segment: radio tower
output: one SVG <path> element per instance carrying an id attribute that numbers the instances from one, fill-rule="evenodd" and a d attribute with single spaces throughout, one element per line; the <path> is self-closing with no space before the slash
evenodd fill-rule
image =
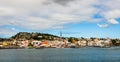
<path id="1" fill-rule="evenodd" d="M 60 37 L 62 37 L 62 32 L 60 30 Z"/>

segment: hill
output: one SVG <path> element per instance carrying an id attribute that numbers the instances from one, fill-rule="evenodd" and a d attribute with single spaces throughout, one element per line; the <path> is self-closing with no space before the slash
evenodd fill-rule
<path id="1" fill-rule="evenodd" d="M 22 40 L 31 40 L 29 39 L 38 40 L 45 40 L 43 39 L 50 40 L 54 40 L 60 38 L 60 37 L 55 35 L 44 33 L 37 33 L 39 32 L 33 33 L 24 32 L 20 32 L 18 33 L 10 38 L 13 38 L 11 39 Z"/>

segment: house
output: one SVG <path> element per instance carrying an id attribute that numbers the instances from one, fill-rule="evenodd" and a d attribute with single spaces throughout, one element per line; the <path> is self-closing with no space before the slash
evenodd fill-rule
<path id="1" fill-rule="evenodd" d="M 24 40 L 26 41 L 21 41 L 20 47 L 22 47 L 27 48 L 29 43 L 28 40 Z"/>
<path id="2" fill-rule="evenodd" d="M 35 41 L 37 40 L 33 41 L 30 43 L 34 46 L 32 47 L 39 47 L 41 45 L 41 41 Z"/>

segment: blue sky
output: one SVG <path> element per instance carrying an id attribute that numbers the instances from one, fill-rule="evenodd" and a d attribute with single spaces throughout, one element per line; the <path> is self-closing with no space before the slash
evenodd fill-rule
<path id="1" fill-rule="evenodd" d="M 64 37 L 87 37 L 85 38 L 94 37 L 100 37 L 107 38 L 105 37 L 116 38 L 120 38 L 120 30 L 119 32 L 120 23 L 119 25 L 120 19 L 120 1 L 118 0 L 35 0 L 37 1 L 33 0 L 0 0 L 0 37 L 9 37 L 14 35 L 19 32 L 38 32 L 54 34 L 59 36 L 59 32 L 61 31 L 62 32 Z"/>

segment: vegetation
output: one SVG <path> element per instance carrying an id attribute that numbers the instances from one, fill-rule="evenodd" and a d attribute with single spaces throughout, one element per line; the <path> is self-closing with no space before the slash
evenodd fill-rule
<path id="1" fill-rule="evenodd" d="M 15 35 L 9 38 L 0 38 L 0 42 L 6 41 L 10 41 L 13 40 L 11 41 L 16 40 L 57 40 L 55 39 L 59 40 L 62 39 L 66 39 L 70 42 L 75 42 L 79 40 L 81 41 L 82 40 L 87 40 L 87 38 L 81 37 L 80 39 L 73 37 L 60 37 L 55 35 L 44 33 L 37 33 L 39 32 L 33 33 L 24 32 L 20 32 Z M 114 46 L 120 46 L 120 39 L 111 39 L 113 47 Z M 94 41 L 94 39 L 97 39 L 95 37 L 91 37 L 90 40 Z M 106 40 L 106 38 L 98 38 L 100 40 Z"/>
<path id="2" fill-rule="evenodd" d="M 43 33 L 36 33 L 38 32 L 34 33 L 30 33 L 24 32 L 20 32 L 18 33 L 14 36 L 10 37 L 17 40 L 31 40 L 29 39 L 38 40 L 45 40 L 43 39 L 48 40 L 54 40 L 55 38 L 59 38 L 59 37 L 51 34 Z"/>
<path id="3" fill-rule="evenodd" d="M 67 39 L 69 40 L 68 41 L 73 43 L 79 40 L 78 38 L 71 37 Z"/>
<path id="4" fill-rule="evenodd" d="M 113 46 L 120 46 L 120 40 L 118 39 L 111 39 Z"/>
<path id="5" fill-rule="evenodd" d="M 0 38 L 0 42 L 7 41 L 11 41 L 13 39 L 9 38 Z"/>

